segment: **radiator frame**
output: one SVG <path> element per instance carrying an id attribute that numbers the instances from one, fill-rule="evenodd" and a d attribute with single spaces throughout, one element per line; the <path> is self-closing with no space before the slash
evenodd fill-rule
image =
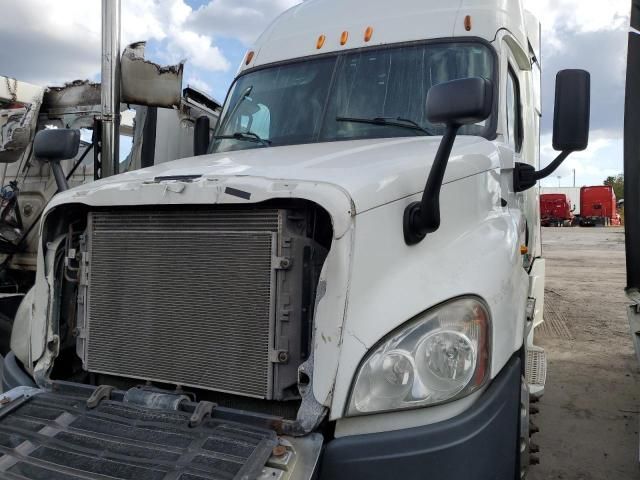
<path id="1" fill-rule="evenodd" d="M 90 364 L 91 338 L 91 298 L 89 281 L 91 277 L 92 243 L 93 215 L 103 209 L 90 212 L 87 217 L 87 229 L 80 246 L 82 257 L 78 298 L 78 323 L 76 349 L 86 371 L 113 376 L 214 391 L 270 400 L 287 400 L 297 397 L 297 371 L 299 366 L 310 354 L 310 344 L 303 348 L 303 316 L 307 315 L 307 327 L 312 332 L 313 308 L 320 269 L 328 252 L 308 236 L 309 217 L 297 209 L 277 208 L 277 230 L 270 232 L 271 242 L 271 259 L 268 331 L 268 347 L 269 357 L 267 363 L 267 387 L 264 395 L 257 395 L 243 391 L 231 390 L 208 385 L 199 385 L 177 382 L 175 378 L 158 378 L 153 375 L 131 375 L 126 372 L 92 368 Z M 314 262 L 305 261 L 300 254 L 306 250 L 307 254 L 311 250 Z M 242 233 L 267 235 L 266 231 L 254 232 L 246 230 Z M 122 215 L 123 209 L 106 209 L 115 212 Z M 304 304 L 303 296 L 308 297 L 311 304 Z M 139 209 L 130 208 L 126 210 L 139 213 Z M 304 288 L 311 288 L 311 292 L 303 292 Z M 252 206 L 251 210 L 263 210 Z M 155 208 L 154 213 L 163 212 Z"/>

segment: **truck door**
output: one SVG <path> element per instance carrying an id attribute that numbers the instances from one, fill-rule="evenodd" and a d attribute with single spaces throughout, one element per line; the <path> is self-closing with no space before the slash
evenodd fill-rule
<path id="1" fill-rule="evenodd" d="M 525 55 L 524 51 L 514 52 L 515 41 L 506 35 L 502 44 L 501 89 L 501 113 L 502 120 L 500 129 L 504 139 L 506 153 L 501 162 L 506 175 L 511 176 L 510 169 L 517 163 L 526 163 L 538 168 L 538 135 L 536 111 L 531 104 L 530 100 L 533 96 L 531 77 L 532 73 L 523 69 L 516 57 Z M 509 208 L 520 210 L 522 217 L 520 228 L 521 237 L 520 242 L 528 247 L 529 251 L 528 258 L 532 259 L 541 255 L 539 240 L 540 209 L 538 192 L 535 188 L 515 194 L 510 186 Z M 527 68 L 531 69 L 531 65 L 527 62 Z"/>

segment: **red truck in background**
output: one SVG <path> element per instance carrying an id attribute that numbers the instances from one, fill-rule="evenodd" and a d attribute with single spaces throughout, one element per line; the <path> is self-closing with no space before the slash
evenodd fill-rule
<path id="1" fill-rule="evenodd" d="M 620 217 L 617 211 L 617 206 L 616 197 L 612 187 L 603 185 L 603 186 L 582 187 L 580 193 L 581 209 L 580 226 L 601 226 L 620 225 Z"/>
<path id="2" fill-rule="evenodd" d="M 565 194 L 557 193 L 552 193 L 550 194 L 544 194 L 540 195 L 540 205 L 541 225 L 545 227 L 552 226 L 571 226 L 573 218 L 572 207 L 571 202 Z"/>

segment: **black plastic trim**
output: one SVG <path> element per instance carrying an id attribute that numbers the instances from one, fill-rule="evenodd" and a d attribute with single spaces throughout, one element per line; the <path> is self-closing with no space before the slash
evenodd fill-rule
<path id="1" fill-rule="evenodd" d="M 521 361 L 517 352 L 473 406 L 462 414 L 449 420 L 431 425 L 395 431 L 338 438 L 327 444 L 321 466 L 320 479 L 349 480 L 360 478 L 375 480 L 398 478 L 405 480 L 429 479 L 434 480 L 513 480 L 516 476 L 518 463 L 515 453 L 519 436 L 519 406 L 521 370 Z"/>
<path id="2" fill-rule="evenodd" d="M 640 35 L 632 30 L 628 36 L 628 50 L 625 103 L 624 146 L 624 176 L 625 224 L 627 291 L 640 291 Z M 631 12 L 631 28 L 640 29 L 640 1 L 633 0 Z"/>
<path id="3" fill-rule="evenodd" d="M 157 107 L 148 107 L 147 110 L 146 117 L 143 129 L 143 141 L 141 153 L 141 168 L 145 168 L 153 166 L 155 161 L 156 138 L 157 130 Z"/>

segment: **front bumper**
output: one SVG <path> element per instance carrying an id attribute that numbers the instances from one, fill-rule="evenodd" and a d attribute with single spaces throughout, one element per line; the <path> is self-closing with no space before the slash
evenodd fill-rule
<path id="1" fill-rule="evenodd" d="M 320 464 L 320 480 L 352 480 L 363 479 L 372 480 L 396 478 L 403 480 L 415 480 L 428 478 L 432 480 L 513 480 L 519 469 L 519 406 L 520 385 L 522 372 L 520 358 L 514 356 L 473 406 L 462 414 L 449 420 L 430 425 L 395 431 L 339 438 L 327 443 Z M 3 377 L 2 381 L 5 391 L 16 386 L 34 386 L 33 381 L 15 360 L 15 356 L 11 352 L 4 360 Z"/>
<path id="2" fill-rule="evenodd" d="M 432 425 L 388 432 L 338 438 L 328 443 L 322 460 L 320 476 L 322 480 L 358 479 L 377 480 L 395 478 L 405 480 L 423 479 L 438 480 L 489 480 L 513 480 L 519 468 L 519 413 L 521 373 L 520 359 L 516 355 L 507 364 L 472 408 L 455 418 Z"/>

